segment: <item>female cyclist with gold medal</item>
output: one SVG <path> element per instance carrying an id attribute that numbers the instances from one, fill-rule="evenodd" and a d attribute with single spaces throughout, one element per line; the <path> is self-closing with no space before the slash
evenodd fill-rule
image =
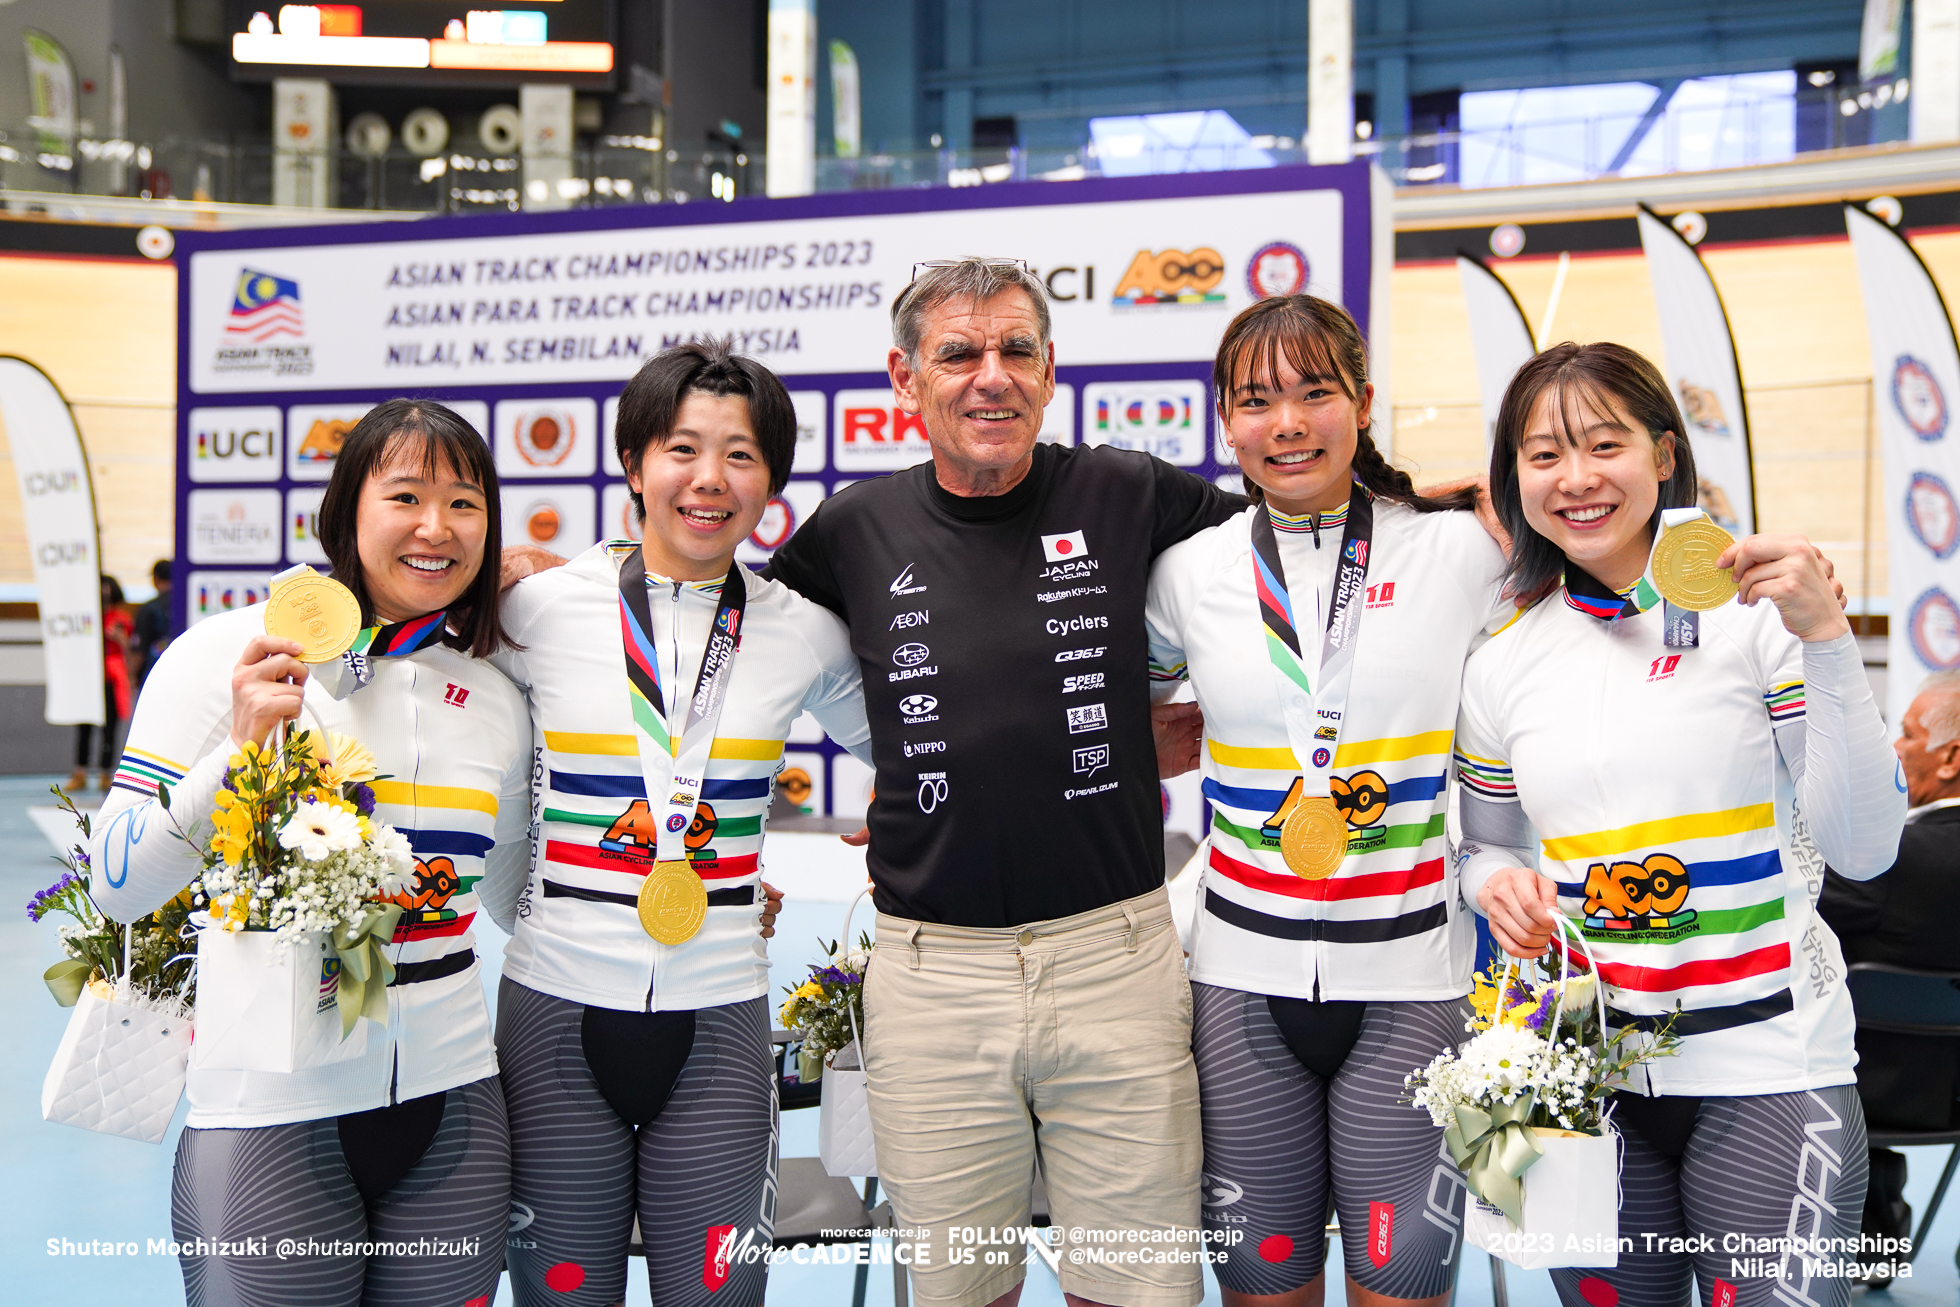
<path id="1" fill-rule="evenodd" d="M 1488 915 L 1497 943 L 1520 958 L 1543 955 L 1562 912 L 1585 934 L 1606 988 L 1608 1025 L 1635 1040 L 1664 1025 L 1681 1041 L 1674 1054 L 1643 1064 L 1614 1096 L 1613 1123 L 1622 1141 L 1617 1266 L 1551 1271 L 1566 1307 L 1682 1307 L 1698 1279 L 1700 1302 L 1755 1307 L 1793 1300 L 1844 1307 L 1852 1282 L 1807 1269 L 1858 1235 L 1868 1152 L 1855 1078 L 1854 1019 L 1838 942 L 1814 910 L 1827 863 L 1845 877 L 1868 880 L 1893 864 L 1905 815 L 1904 787 L 1826 560 L 1801 536 L 1758 534 L 1732 541 L 1698 509 L 1694 458 L 1668 383 L 1648 361 L 1623 345 L 1557 345 L 1523 364 L 1505 394 L 1492 443 L 1491 496 L 1515 543 L 1511 573 L 1522 590 L 1553 589 L 1467 663 L 1458 736 L 1464 898 Z M 1771 1250 L 1755 1260 L 1732 1255 L 1737 1246 Z"/>
<path id="2" fill-rule="evenodd" d="M 171 1204 L 188 1302 L 198 1307 L 412 1304 L 473 1299 L 496 1293 L 509 1200 L 510 1150 L 491 1027 L 474 945 L 479 912 L 507 926 L 529 862 L 531 728 L 520 695 L 485 658 L 505 639 L 498 617 L 500 493 L 487 444 L 460 416 L 440 404 L 399 398 L 376 406 L 349 432 L 326 486 L 317 521 L 333 579 L 301 565 L 278 577 L 267 604 L 207 616 L 171 643 L 147 678 L 121 765 L 91 839 L 96 903 L 124 921 L 152 911 L 182 890 L 198 869 L 194 847 L 175 837 L 173 824 L 210 811 L 238 747 L 302 724 L 301 703 L 335 736 L 332 760 L 371 791 L 371 814 L 405 836 L 415 857 L 416 882 L 397 896 L 405 910 L 384 952 L 394 969 L 384 1024 L 363 1020 L 346 1040 L 346 1059 L 284 1074 L 190 1066 L 189 1115 L 177 1149 Z M 313 1245 L 292 1257 L 218 1251 L 284 1240 Z"/>
<path id="3" fill-rule="evenodd" d="M 1462 1038 L 1476 943 L 1445 848 L 1445 783 L 1461 668 L 1475 641 L 1515 610 L 1502 597 L 1503 554 L 1470 511 L 1471 493 L 1428 499 L 1382 457 L 1369 433 L 1375 405 L 1358 328 L 1337 304 L 1301 294 L 1262 300 L 1228 326 L 1213 368 L 1219 418 L 1255 504 L 1245 513 L 1165 551 L 1153 570 L 1148 611 L 1153 675 L 1168 696 L 1187 675 L 1204 713 L 1203 787 L 1213 815 L 1188 945 L 1205 1153 L 1204 1218 L 1209 1230 L 1235 1232 L 1216 1268 L 1227 1305 L 1305 1307 L 1324 1301 L 1324 1225 L 1330 1191 L 1339 1213 L 1351 1304 L 1439 1303 L 1450 1291 L 1459 1244 L 1463 1193 L 1427 1115 L 1408 1104 L 1404 1076 Z"/>
<path id="4" fill-rule="evenodd" d="M 655 1302 L 755 1307 L 763 1301 L 766 1263 L 727 1255 L 735 1246 L 769 1247 L 775 1195 L 775 1094 L 765 945 L 776 897 L 760 880 L 759 856 L 775 777 L 792 723 L 807 710 L 844 746 L 868 753 L 860 674 L 840 620 L 734 559 L 791 470 L 797 423 L 787 392 L 771 371 L 714 341 L 671 348 L 646 363 L 620 396 L 614 441 L 643 525 L 641 541 L 609 540 L 512 588 L 504 609 L 515 646 L 498 661 L 527 693 L 538 736 L 541 831 L 499 992 L 497 1041 L 513 1136 L 513 1223 L 507 1253 L 516 1303 L 618 1302 L 625 1296 L 627 1243 L 637 1215 Z"/>

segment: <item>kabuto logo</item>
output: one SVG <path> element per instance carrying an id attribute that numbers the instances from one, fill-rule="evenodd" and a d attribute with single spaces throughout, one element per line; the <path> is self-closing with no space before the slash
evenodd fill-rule
<path id="1" fill-rule="evenodd" d="M 936 697 L 928 695 L 910 695 L 900 701 L 899 706 L 904 724 L 920 724 L 937 721 L 936 709 L 938 704 Z"/>

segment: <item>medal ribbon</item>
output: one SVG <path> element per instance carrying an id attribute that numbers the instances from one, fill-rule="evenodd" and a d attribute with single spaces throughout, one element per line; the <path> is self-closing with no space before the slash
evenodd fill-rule
<path id="1" fill-rule="evenodd" d="M 403 622 L 371 626 L 359 632 L 353 643 L 340 659 L 317 667 L 314 674 L 333 698 L 340 700 L 366 686 L 373 678 L 373 660 L 411 654 L 437 641 L 445 629 L 446 611 L 439 611 Z"/>
<path id="2" fill-rule="evenodd" d="M 736 653 L 747 599 L 742 565 L 732 562 L 722 587 L 694 689 L 683 715 L 678 701 L 669 709 L 660 681 L 658 660 L 653 640 L 647 578 L 641 548 L 634 546 L 621 565 L 619 580 L 624 658 L 630 704 L 650 813 L 658 819 L 655 861 L 686 863 L 685 834 L 694 817 Z M 679 732 L 669 731 L 675 716 L 683 716 Z"/>
<path id="3" fill-rule="evenodd" d="M 1699 614 L 1664 601 L 1652 577 L 1652 554 L 1667 529 L 1706 515 L 1702 509 L 1695 507 L 1662 510 L 1660 526 L 1651 545 L 1648 571 L 1624 594 L 1612 590 L 1578 566 L 1568 563 L 1565 573 L 1565 598 L 1570 607 L 1604 621 L 1611 622 L 1625 620 L 1650 610 L 1657 604 L 1663 604 L 1664 646 L 1670 648 L 1696 648 L 1699 642 Z"/>
<path id="4" fill-rule="evenodd" d="M 1366 490 L 1356 482 L 1351 492 L 1325 633 L 1313 671 L 1308 671 L 1269 506 L 1253 513 L 1251 531 L 1257 600 L 1291 749 L 1302 770 L 1302 798 L 1324 798 L 1331 794 L 1330 778 L 1352 675 L 1356 639 L 1372 540 L 1372 501 Z"/>

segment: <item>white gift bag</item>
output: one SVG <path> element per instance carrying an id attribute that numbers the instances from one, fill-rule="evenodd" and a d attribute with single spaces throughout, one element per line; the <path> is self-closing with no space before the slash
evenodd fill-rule
<path id="1" fill-rule="evenodd" d="M 282 1073 L 354 1059 L 366 1053 L 370 1021 L 360 1017 L 344 1038 L 337 1004 L 340 959 L 323 933 L 313 932 L 289 946 L 279 946 L 272 931 L 228 931 L 213 926 L 198 932 L 196 1031 L 191 1063 L 199 1069 L 249 1070 Z"/>
<path id="2" fill-rule="evenodd" d="M 855 1041 L 836 1053 L 821 1080 L 819 1132 L 820 1158 L 828 1176 L 874 1176 L 877 1170 L 868 1099 L 868 1083 L 862 1057 L 863 1039 L 856 1020 L 855 1007 L 848 1007 Z M 858 903 L 871 891 L 868 887 L 853 900 L 845 916 L 840 948 L 849 954 L 850 925 Z"/>
<path id="3" fill-rule="evenodd" d="M 1610 1127 L 1598 1137 L 1571 1132 L 1535 1131 L 1542 1155 L 1522 1177 L 1524 1222 L 1514 1225 L 1504 1213 L 1472 1194 L 1466 1199 L 1465 1242 L 1522 1269 L 1616 1266 L 1618 1253 L 1619 1137 Z"/>
<path id="4" fill-rule="evenodd" d="M 1591 1136 L 1572 1131 L 1532 1128 L 1541 1152 L 1539 1159 L 1520 1175 L 1523 1223 L 1513 1223 L 1501 1210 L 1471 1193 L 1466 1200 L 1464 1241 L 1522 1269 L 1617 1266 L 1620 1140 L 1608 1115 L 1601 1135 Z M 1561 914 L 1556 919 L 1592 967 L 1602 1056 L 1604 1052 L 1606 1017 L 1603 978 L 1582 932 Z M 1566 950 L 1561 950 L 1560 982 L 1570 975 Z M 1511 969 L 1508 963 L 1500 984 L 1500 994 L 1508 989 Z M 1555 1005 L 1551 1028 L 1556 1032 L 1561 1010 Z"/>
<path id="5" fill-rule="evenodd" d="M 162 1141 L 184 1088 L 188 1055 L 192 1044 L 192 1022 L 181 1012 L 133 997 L 119 986 L 113 999 L 101 998 L 95 986 L 82 989 L 42 1087 L 41 1110 L 45 1120 L 155 1144 Z"/>

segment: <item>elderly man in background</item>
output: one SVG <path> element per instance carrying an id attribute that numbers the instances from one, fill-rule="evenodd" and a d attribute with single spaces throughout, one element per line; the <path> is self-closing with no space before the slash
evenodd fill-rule
<path id="1" fill-rule="evenodd" d="M 1902 732 L 1895 742 L 1910 806 L 1896 862 L 1888 871 L 1866 882 L 1852 881 L 1827 871 L 1818 911 L 1840 940 L 1847 963 L 1872 962 L 1923 970 L 1960 971 L 1960 943 L 1956 943 L 1952 924 L 1960 918 L 1960 670 L 1933 674 L 1922 683 L 1901 722 Z M 1960 1041 L 1861 1029 L 1858 1033 L 1858 1086 L 1869 1124 L 1898 1129 L 1946 1129 L 1960 1119 Z M 1864 1229 L 1867 1233 L 1896 1236 L 1910 1234 L 1910 1209 L 1902 1198 L 1908 1170 L 1904 1153 L 1873 1149 Z"/>
<path id="2" fill-rule="evenodd" d="M 950 1242 L 954 1226 L 986 1232 L 1027 1225 L 1037 1156 L 1063 1244 L 1058 1276 L 1071 1302 L 1141 1307 L 1189 1307 L 1201 1299 L 1198 1232 L 1201 1151 L 1188 984 L 1166 894 L 1158 754 L 1147 688 L 1144 607 L 1150 563 L 1163 549 L 1239 511 L 1244 501 L 1144 453 L 1037 443 L 1056 373 L 1044 287 L 1019 261 L 968 259 L 928 265 L 894 302 L 889 371 L 899 408 L 924 417 L 932 461 L 833 495 L 773 558 L 768 573 L 845 618 L 863 671 L 876 771 L 868 856 L 879 912 L 875 964 L 867 973 L 865 1052 L 879 1165 L 901 1225 L 924 1231 L 931 1258 L 913 1268 L 920 1303 L 943 1307 L 1015 1302 L 1023 1275 L 1021 1247 Z"/>

